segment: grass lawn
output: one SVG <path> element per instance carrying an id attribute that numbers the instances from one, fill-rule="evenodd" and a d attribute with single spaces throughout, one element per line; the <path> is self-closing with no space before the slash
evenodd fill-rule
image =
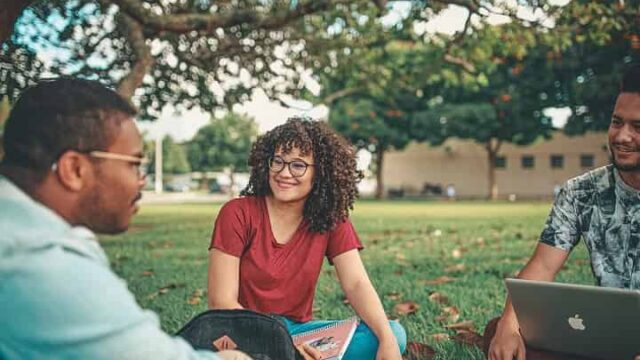
<path id="1" fill-rule="evenodd" d="M 502 278 L 516 274 L 532 252 L 550 207 L 550 203 L 421 202 L 379 202 L 362 200 L 357 203 L 352 220 L 366 248 L 362 253 L 367 269 L 389 315 L 398 317 L 407 330 L 410 341 L 428 344 L 436 350 L 436 359 L 483 359 L 480 349 L 451 340 L 457 331 L 445 326 L 470 320 L 480 334 L 487 321 L 501 312 L 505 296 Z M 175 332 L 192 317 L 206 308 L 207 249 L 214 219 L 221 204 L 193 205 L 146 205 L 135 219 L 130 231 L 123 235 L 101 239 L 116 272 L 125 279 L 141 305 L 158 313 L 165 331 Z M 315 317 L 328 319 L 349 317 L 352 313 L 351 307 L 343 302 L 344 298 L 332 268 L 325 262 L 315 298 Z M 589 284 L 593 283 L 584 246 L 580 244 L 559 276 L 559 281 Z M 396 304 L 413 301 L 418 307 L 416 311 L 408 314 L 398 313 Z"/>

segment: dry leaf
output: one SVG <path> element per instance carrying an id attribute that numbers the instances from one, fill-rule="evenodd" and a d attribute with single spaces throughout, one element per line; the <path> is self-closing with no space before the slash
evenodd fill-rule
<path id="1" fill-rule="evenodd" d="M 432 359 L 436 353 L 434 349 L 426 344 L 414 342 L 408 342 L 406 352 L 406 360 L 417 360 L 426 359 L 424 360 Z"/>
<path id="2" fill-rule="evenodd" d="M 144 271 L 143 271 L 141 275 L 141 276 L 145 277 L 149 277 L 154 276 L 154 272 L 153 269 L 148 269 Z"/>
<path id="3" fill-rule="evenodd" d="M 445 275 L 439 277 L 435 279 L 427 280 L 423 280 L 419 281 L 424 285 L 428 285 L 429 286 L 434 285 L 438 285 L 446 283 L 455 281 L 456 279 Z"/>
<path id="4" fill-rule="evenodd" d="M 397 255 L 395 256 L 396 260 L 401 261 L 405 261 L 406 259 L 405 255 L 401 253 L 397 253 L 399 254 L 395 254 Z"/>
<path id="5" fill-rule="evenodd" d="M 196 305 L 200 304 L 203 294 L 204 294 L 202 290 L 200 289 L 196 289 L 191 295 L 191 296 L 187 301 L 188 304 L 192 305 Z"/>
<path id="6" fill-rule="evenodd" d="M 397 292 L 391 292 L 386 295 L 388 299 L 395 301 L 401 300 L 400 299 L 401 297 L 399 293 Z"/>
<path id="7" fill-rule="evenodd" d="M 461 263 L 460 264 L 456 264 L 445 268 L 444 271 L 447 272 L 460 272 L 465 270 L 465 264 Z"/>
<path id="8" fill-rule="evenodd" d="M 430 300 L 437 303 L 445 305 L 446 304 L 448 304 L 448 297 L 439 292 L 435 292 L 428 296 L 429 300 Z"/>
<path id="9" fill-rule="evenodd" d="M 439 322 L 454 322 L 458 320 L 460 315 L 458 310 L 456 306 L 451 306 L 449 307 L 444 307 L 442 310 L 442 314 L 438 316 L 435 317 L 435 320 Z"/>
<path id="10" fill-rule="evenodd" d="M 442 230 L 438 229 L 436 229 L 433 233 L 434 236 L 438 237 L 442 235 Z"/>
<path id="11" fill-rule="evenodd" d="M 461 264 L 457 264 L 449 266 L 444 269 L 444 271 L 448 273 L 453 272 L 459 272 L 464 271 L 466 267 L 464 264 L 460 263 Z"/>
<path id="12" fill-rule="evenodd" d="M 399 315 L 406 315 L 414 313 L 419 309 L 419 305 L 416 303 L 412 301 L 405 301 L 400 303 L 399 303 L 394 306 L 394 311 Z"/>
<path id="13" fill-rule="evenodd" d="M 161 295 L 168 293 L 168 291 L 173 289 L 185 287 L 185 284 L 179 284 L 171 283 L 159 289 L 158 293 Z"/>
<path id="14" fill-rule="evenodd" d="M 478 347 L 483 348 L 484 341 L 482 336 L 474 331 L 462 330 L 458 330 L 456 335 L 453 336 L 452 340 L 460 343 Z"/>
<path id="15" fill-rule="evenodd" d="M 438 334 L 434 334 L 430 335 L 430 338 L 434 341 L 439 342 L 451 340 L 449 334 L 445 333 L 436 333 Z"/>
<path id="16" fill-rule="evenodd" d="M 454 249 L 452 252 L 452 257 L 457 259 L 461 257 L 462 255 L 462 251 L 459 249 Z"/>
<path id="17" fill-rule="evenodd" d="M 451 324 L 444 326 L 449 329 L 458 330 L 475 331 L 475 329 L 473 321 L 464 321 L 452 324 Z"/>
<path id="18" fill-rule="evenodd" d="M 197 305 L 201 302 L 201 298 L 199 297 L 192 297 L 187 300 L 187 302 L 188 304 L 193 305 Z"/>

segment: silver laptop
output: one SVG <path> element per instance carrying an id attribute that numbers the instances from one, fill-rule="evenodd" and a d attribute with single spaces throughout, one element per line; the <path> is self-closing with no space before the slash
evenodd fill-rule
<path id="1" fill-rule="evenodd" d="M 569 284 L 513 279 L 505 279 L 506 285 L 511 298 L 524 340 L 527 345 L 536 348 L 605 359 L 634 359 L 635 354 L 640 354 L 640 291 Z"/>

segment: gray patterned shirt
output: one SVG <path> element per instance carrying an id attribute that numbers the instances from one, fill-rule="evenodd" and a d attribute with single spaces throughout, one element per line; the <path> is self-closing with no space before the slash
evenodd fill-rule
<path id="1" fill-rule="evenodd" d="M 580 237 L 583 238 L 591 258 L 592 270 L 599 286 L 635 289 L 640 289 L 640 192 L 624 183 L 612 164 L 591 171 L 569 180 L 558 194 L 539 241 L 569 252 L 578 244 Z"/>

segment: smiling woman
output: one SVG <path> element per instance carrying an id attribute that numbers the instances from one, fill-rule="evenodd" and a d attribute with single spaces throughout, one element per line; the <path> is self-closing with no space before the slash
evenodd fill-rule
<path id="1" fill-rule="evenodd" d="M 370 281 L 358 253 L 363 247 L 348 217 L 357 196 L 356 186 L 362 175 L 356 168 L 356 156 L 352 146 L 325 123 L 306 119 L 294 118 L 257 139 L 252 149 L 248 162 L 252 168 L 249 184 L 242 193 L 244 197 L 230 201 L 220 211 L 216 220 L 210 248 L 209 283 L 209 307 L 221 309 L 237 309 L 244 308 L 281 317 L 292 335 L 326 326 L 334 321 L 312 321 L 313 300 L 320 271 L 325 257 L 335 266 L 340 284 L 354 309 L 362 320 L 343 359 L 370 359 L 379 358 L 400 360 L 406 341 L 406 333 L 398 322 L 388 321 L 379 298 Z M 316 358 L 313 351 L 300 350 L 309 358 Z"/>

